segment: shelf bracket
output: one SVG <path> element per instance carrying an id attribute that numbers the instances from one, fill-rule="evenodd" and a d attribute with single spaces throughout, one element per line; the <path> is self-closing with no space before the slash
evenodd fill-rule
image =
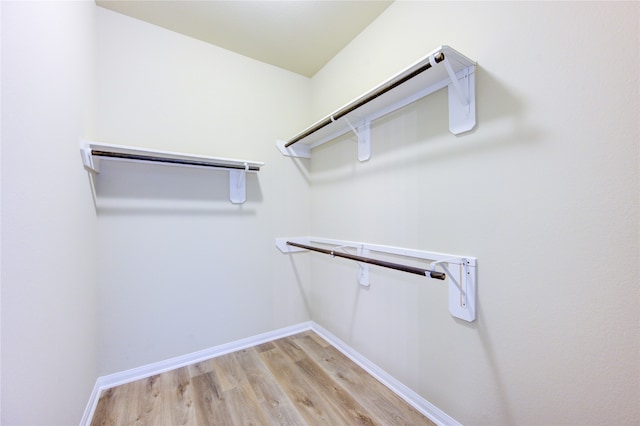
<path id="1" fill-rule="evenodd" d="M 476 124 L 475 91 L 475 74 L 473 66 L 465 68 L 456 74 L 451 66 L 449 61 L 446 57 L 443 62 L 446 70 L 452 82 L 448 86 L 449 126 L 450 132 L 456 135 L 472 130 Z"/>
<path id="2" fill-rule="evenodd" d="M 431 269 L 436 270 L 438 265 L 442 268 L 447 276 L 449 291 L 449 312 L 453 316 L 472 323 L 476 318 L 476 267 L 471 265 L 471 262 L 465 258 L 459 258 L 457 259 L 446 259 L 431 263 Z M 448 261 L 456 261 L 448 264 Z"/>
<path id="3" fill-rule="evenodd" d="M 246 200 L 246 170 L 248 170 L 248 166 L 245 162 L 245 170 L 229 170 L 230 193 L 230 201 L 234 204 L 243 204 Z"/>
<path id="4" fill-rule="evenodd" d="M 362 262 L 358 262 L 358 282 L 361 286 L 368 287 L 370 286 L 369 273 L 369 265 Z M 357 249 L 357 255 L 364 257 L 369 257 L 370 251 L 362 245 Z"/>
<path id="5" fill-rule="evenodd" d="M 370 122 L 366 121 L 359 127 L 354 127 L 345 116 L 344 120 L 355 134 L 358 140 L 358 158 L 361 162 L 369 160 L 371 155 L 371 141 Z"/>

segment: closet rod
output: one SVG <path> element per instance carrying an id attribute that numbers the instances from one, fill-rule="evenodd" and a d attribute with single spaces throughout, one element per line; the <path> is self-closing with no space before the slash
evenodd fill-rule
<path id="1" fill-rule="evenodd" d="M 419 268 L 385 261 L 359 256 L 311 246 L 303 244 L 287 241 L 286 244 L 292 246 L 335 256 L 379 266 L 424 276 L 428 273 L 431 278 L 442 280 L 446 280 L 446 275 L 445 273 Z"/>
<path id="2" fill-rule="evenodd" d="M 161 157 L 146 155 L 123 153 L 103 151 L 99 150 L 91 150 L 91 154 L 95 156 L 115 158 L 143 161 L 178 164 L 194 166 L 242 170 L 255 171 L 259 171 L 261 167 L 253 165 L 230 164 L 182 159 Z"/>
<path id="3" fill-rule="evenodd" d="M 382 87 L 363 98 L 345 107 L 293 138 L 284 145 L 285 148 L 289 147 L 333 122 L 384 94 L 398 86 L 413 78 L 432 67 L 431 62 L 427 62 L 426 64 L 418 68 L 405 76 Z M 442 62 L 445 58 L 445 54 L 441 52 L 434 57 L 436 63 Z"/>

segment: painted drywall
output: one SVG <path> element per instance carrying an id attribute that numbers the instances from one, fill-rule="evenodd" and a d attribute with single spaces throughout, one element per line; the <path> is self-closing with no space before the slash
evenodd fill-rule
<path id="1" fill-rule="evenodd" d="M 478 257 L 478 320 L 470 324 L 454 319 L 447 313 L 447 288 L 437 281 L 386 270 L 371 270 L 371 288 L 357 287 L 355 264 L 312 254 L 312 319 L 329 330 L 463 424 L 639 424 L 639 295 L 638 76 L 639 4 L 630 2 L 396 2 L 312 79 L 312 114 L 315 121 L 444 43 L 477 61 L 477 129 L 457 138 L 447 131 L 447 96 L 444 90 L 375 123 L 372 128 L 372 159 L 359 164 L 353 135 L 315 149 L 309 168 L 302 170 L 311 183 L 311 234 L 319 236 Z"/>
<path id="2" fill-rule="evenodd" d="M 97 37 L 95 139 L 103 142 L 206 155 L 262 161 L 266 164 L 259 173 L 247 176 L 247 202 L 239 206 L 229 203 L 229 178 L 226 172 L 158 165 L 104 162 L 96 181 L 98 222 L 100 374 L 108 374 L 155 362 L 309 320 L 308 297 L 308 266 L 293 263 L 275 248 L 274 237 L 307 234 L 309 223 L 309 183 L 299 177 L 299 165 L 282 156 L 275 147 L 275 139 L 288 137 L 309 122 L 309 79 L 99 7 L 97 13 Z"/>
<path id="3" fill-rule="evenodd" d="M 2 361 L 1 383 L 2 407 L 1 423 L 7 425 L 67 425 L 79 422 L 98 374 L 95 255 L 96 217 L 87 177 L 81 165 L 79 153 L 79 137 L 91 129 L 94 14 L 95 5 L 90 2 L 22 2 L 2 1 L 2 162 L 1 315 Z"/>

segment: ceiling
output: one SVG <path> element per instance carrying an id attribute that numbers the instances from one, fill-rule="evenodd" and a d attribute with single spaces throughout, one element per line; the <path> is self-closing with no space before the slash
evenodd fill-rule
<path id="1" fill-rule="evenodd" d="M 252 1 L 240 0 L 192 1 L 186 0 L 96 0 L 97 5 L 218 46 L 251 58 L 280 67 L 305 76 L 311 77 L 384 11 L 394 0 L 377 0 L 371 1 L 363 0 L 337 1 L 323 0 L 291 0 L 287 1 L 271 0 Z"/>

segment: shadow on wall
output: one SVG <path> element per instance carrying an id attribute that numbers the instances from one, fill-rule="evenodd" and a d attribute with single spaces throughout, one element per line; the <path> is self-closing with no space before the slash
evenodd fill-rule
<path id="1" fill-rule="evenodd" d="M 255 209 L 245 206 L 249 203 L 261 202 L 263 198 L 257 173 L 246 173 L 246 202 L 242 204 L 233 204 L 230 200 L 229 175 L 228 171 L 205 168 L 185 167 L 137 162 L 102 161 L 100 172 L 93 177 L 89 173 L 89 179 L 93 179 L 95 191 L 94 200 L 98 214 L 172 214 L 177 213 L 231 215 L 255 215 Z"/>
<path id="2" fill-rule="evenodd" d="M 310 299 L 309 289 L 304 287 L 303 283 L 304 281 L 301 276 L 300 269 L 296 264 L 295 259 L 294 253 L 287 254 L 287 256 L 295 277 L 295 281 L 298 287 L 299 292 L 302 297 L 306 313 L 311 313 L 313 312 L 311 304 L 309 299 Z"/>
<path id="3" fill-rule="evenodd" d="M 480 340 L 484 349 L 487 363 L 490 368 L 492 377 L 494 381 L 494 388 L 497 392 L 497 399 L 501 402 L 497 406 L 501 407 L 501 413 L 496 413 L 498 417 L 502 417 L 504 424 L 515 424 L 514 417 L 510 408 L 512 405 L 508 391 L 502 378 L 499 372 L 499 368 L 497 359 L 492 349 L 493 345 L 487 332 L 487 327 L 478 327 L 477 329 Z M 485 319 L 480 308 L 477 313 L 477 321 L 479 322 Z"/>
<path id="4" fill-rule="evenodd" d="M 351 132 L 313 149 L 313 155 L 317 161 L 293 158 L 302 175 L 311 184 L 329 184 L 350 179 L 357 174 L 361 176 L 377 173 L 380 168 L 425 166 L 430 163 L 455 160 L 465 156 L 473 156 L 479 151 L 505 149 L 510 145 L 534 142 L 540 139 L 540 132 L 524 121 L 524 105 L 511 88 L 507 88 L 481 67 L 476 68 L 476 103 L 477 125 L 472 131 L 457 136 L 450 133 L 448 127 L 448 98 L 446 89 L 441 90 L 373 122 L 371 126 L 371 159 L 361 163 L 357 157 L 357 137 Z M 481 131 L 497 123 L 501 129 L 499 136 L 492 132 L 490 138 Z M 331 158 L 325 162 L 320 159 L 326 156 Z"/>
<path id="5" fill-rule="evenodd" d="M 503 377 L 494 349 L 495 345 L 491 338 L 483 310 L 482 301 L 482 293 L 478 292 L 476 304 L 476 320 L 470 323 L 454 317 L 452 318 L 458 326 L 463 326 L 473 330 L 477 335 L 486 358 L 485 363 L 489 370 L 489 374 L 492 380 L 491 384 L 487 383 L 486 387 L 492 389 L 495 393 L 495 397 L 500 403 L 495 405 L 495 407 L 500 407 L 500 412 L 494 413 L 495 417 L 502 419 L 501 423 L 510 425 L 515 423 L 514 417 L 511 408 L 512 402 Z M 477 275 L 478 282 L 481 282 L 481 268 Z"/>

